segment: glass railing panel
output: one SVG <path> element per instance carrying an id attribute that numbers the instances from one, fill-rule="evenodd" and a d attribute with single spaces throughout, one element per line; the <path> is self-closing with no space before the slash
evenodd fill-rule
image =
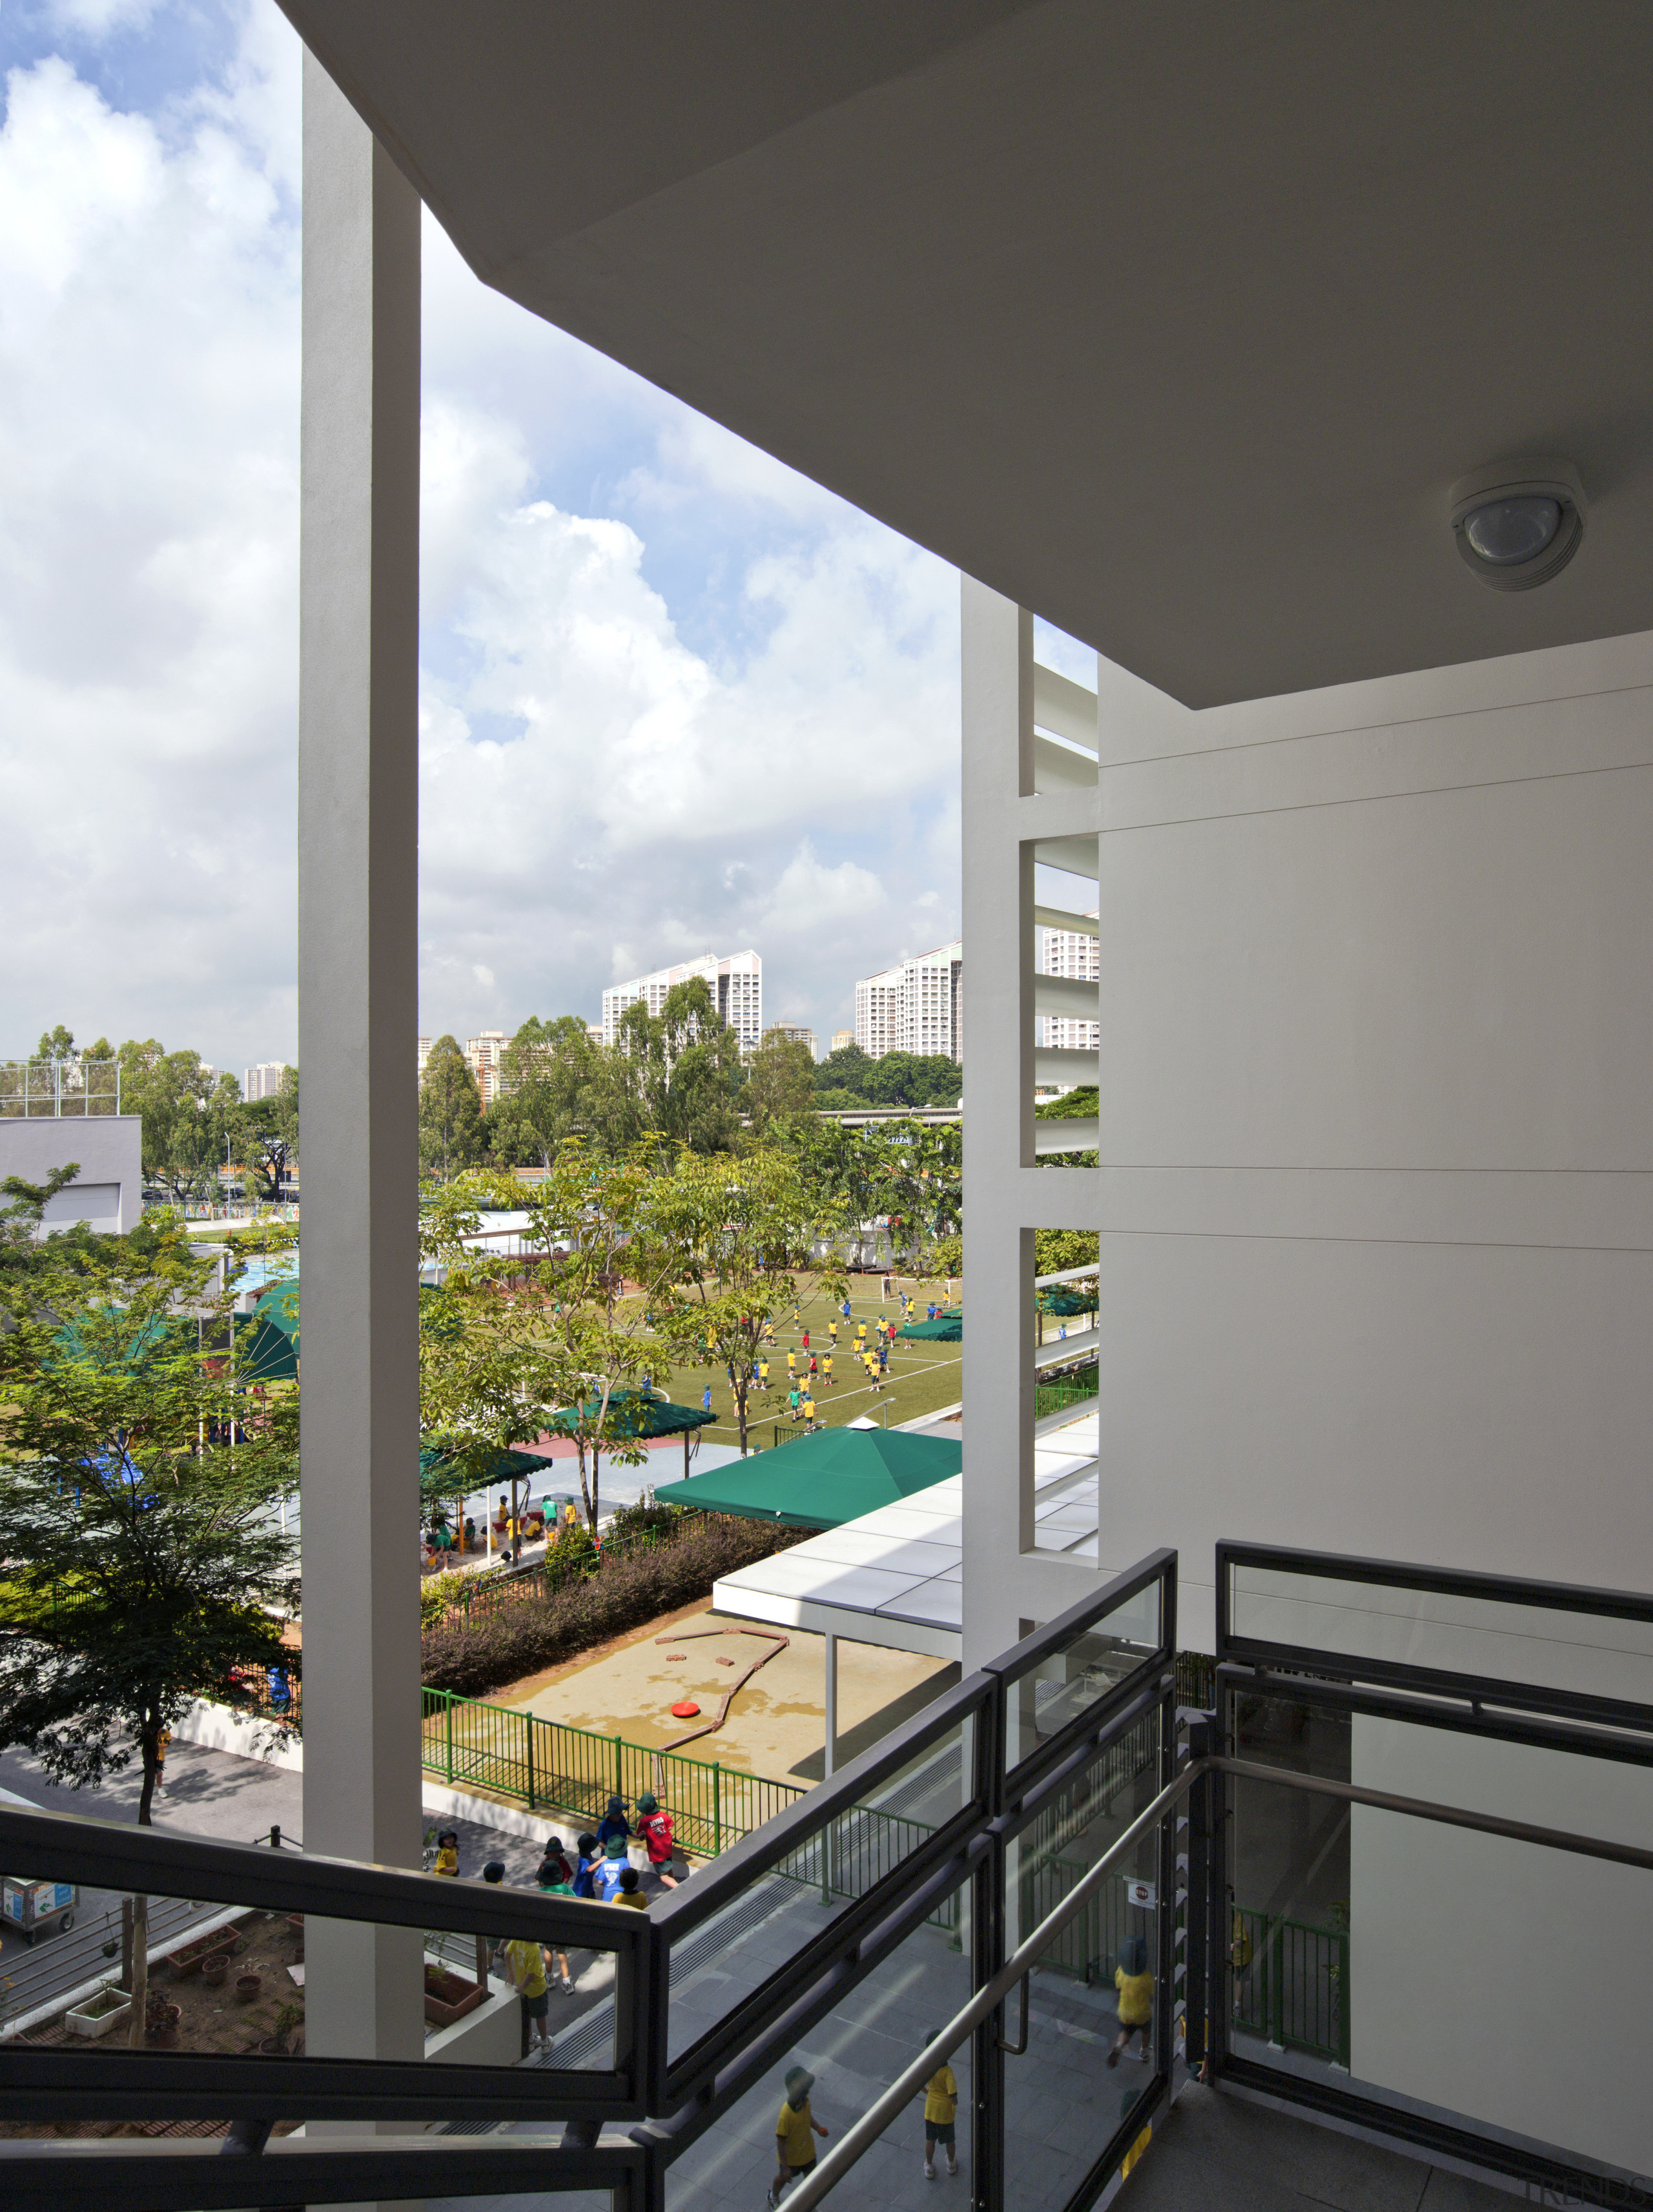
<path id="1" fill-rule="evenodd" d="M 1638 2039 L 1613 2027 L 1636 2019 L 1653 1966 L 1653 1872 L 1559 1848 L 1236 1777 L 1232 1785 L 1228 1934 L 1230 2050 L 1280 2073 L 1305 2075 L 1589 2171 L 1653 2172 L 1653 2117 Z M 1653 1772 L 1642 1766 L 1357 1714 L 1345 1727 L 1340 1762 L 1358 1786 L 1642 1849 L 1653 1832 Z M 1310 1725 L 1286 1741 L 1290 1714 L 1256 1715 L 1238 1755 L 1257 1759 L 1267 1729 L 1277 1731 L 1278 1764 L 1319 1772 L 1340 1763 L 1335 1735 Z"/>
<path id="2" fill-rule="evenodd" d="M 669 2057 L 674 2061 L 693 2048 L 699 2039 L 787 1966 L 849 1906 L 908 1861 L 966 1802 L 971 1784 L 972 1717 L 954 1725 L 883 1781 L 868 1788 L 861 1802 L 828 1820 L 791 1850 L 774 1870 L 744 1882 L 726 1905 L 672 1943 Z"/>
<path id="3" fill-rule="evenodd" d="M 1069 2202 L 1156 2077 L 1153 2029 L 1164 1999 L 1158 1980 L 1160 1911 L 1157 1831 L 1133 1849 L 1048 1946 L 1027 1984 L 1028 2051 L 1006 2059 L 1006 2212 L 1042 2212 Z M 1157 1710 L 1141 1719 L 1070 1784 L 1015 1838 L 1007 1852 L 1006 1949 L 1013 1949 L 1067 1899 L 1158 1790 L 1160 1717 Z M 1019 2000 L 1007 2006 L 1006 2035 L 1018 2038 Z"/>
<path id="4" fill-rule="evenodd" d="M 1127 1598 L 1006 1682 L 1006 1771 L 1011 1773 L 1154 1656 L 1160 1639 L 1160 1588 L 1157 1581 Z"/>
<path id="5" fill-rule="evenodd" d="M 965 1900 L 960 1891 L 799 2040 L 794 2051 L 670 2167 L 666 2179 L 667 2212 L 725 2212 L 732 2205 L 760 2205 L 779 2174 L 777 2134 L 789 2100 L 787 2077 L 796 2067 L 812 2077 L 807 2087 L 810 2124 L 828 2132 L 805 2134 L 805 2122 L 795 2108 L 786 2119 L 787 2153 L 783 2203 L 797 2163 L 824 2154 L 970 1996 Z M 972 2199 L 970 2051 L 968 2042 L 930 2076 L 930 2095 L 915 2097 L 856 2166 L 834 2197 L 851 2204 L 918 2203 L 927 2187 L 923 2166 L 932 2166 L 937 2188 L 951 2187 L 960 2207 Z"/>
<path id="6" fill-rule="evenodd" d="M 1653 1705 L 1653 1621 L 1569 1610 L 1484 1596 L 1436 1592 L 1237 1564 L 1230 1568 L 1231 1629 L 1235 1637 L 1296 1649 L 1599 1697 Z"/>
<path id="7" fill-rule="evenodd" d="M 605 2073 L 615 2069 L 616 1949 L 592 1938 L 592 1916 L 620 1907 L 585 1907 L 577 1933 L 557 1943 L 555 1902 L 526 1891 L 521 1934 L 501 1936 L 470 1928 L 392 1926 L 246 1904 L 209 1902 L 167 1893 L 101 1891 L 55 1881 L 48 1864 L 4 1878 L 4 1934 L 0 1936 L 0 2054 L 9 2047 L 104 2053 L 125 2050 L 234 2057 L 289 2068 L 349 2048 L 342 2028 L 330 2043 L 327 2023 L 358 2014 L 362 1979 L 375 1976 L 405 2015 L 398 2047 L 380 2055 L 441 2063 Z M 497 1905 L 497 1888 L 431 1877 L 433 1918 L 465 1920 L 468 1896 Z"/>

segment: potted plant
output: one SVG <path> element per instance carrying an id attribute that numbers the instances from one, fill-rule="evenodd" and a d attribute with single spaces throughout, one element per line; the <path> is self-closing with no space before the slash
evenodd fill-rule
<path id="1" fill-rule="evenodd" d="M 90 1997 L 65 2014 L 64 2025 L 69 2035 L 89 2040 L 100 2039 L 130 2019 L 131 1996 L 112 1982 L 103 1985 Z"/>
<path id="2" fill-rule="evenodd" d="M 241 2003 L 250 2003 L 259 1996 L 262 1986 L 262 1976 L 254 1971 L 238 1975 L 234 1984 L 235 1996 Z"/>
<path id="3" fill-rule="evenodd" d="M 144 2017 L 146 2040 L 159 2045 L 175 2042 L 181 2014 L 181 2006 L 155 1993 L 151 1995 L 147 2001 Z"/>
<path id="4" fill-rule="evenodd" d="M 289 2047 L 289 2040 L 295 2029 L 301 2024 L 304 2018 L 303 2008 L 289 2002 L 282 2005 L 276 2014 L 271 2034 L 260 2041 L 258 2048 L 261 2054 L 270 2056 L 297 2056 Z"/>
<path id="5" fill-rule="evenodd" d="M 440 2027 L 449 2026 L 480 2005 L 487 1993 L 483 1984 L 431 1961 L 426 1961 L 424 1978 L 424 2010 L 426 2020 Z"/>
<path id="6" fill-rule="evenodd" d="M 228 1952 L 220 1952 L 210 1954 L 204 1960 L 201 1969 L 202 1979 L 204 1984 L 214 1987 L 222 1987 L 227 1978 L 231 1957 Z"/>

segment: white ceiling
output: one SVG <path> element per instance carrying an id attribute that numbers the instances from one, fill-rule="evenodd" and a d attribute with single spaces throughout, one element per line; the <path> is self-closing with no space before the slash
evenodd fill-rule
<path id="1" fill-rule="evenodd" d="M 1647 393 L 1653 239 L 1653 10 L 1641 0 L 1186 0 L 839 1 L 824 10 L 751 0 L 631 0 L 456 9 L 436 0 L 283 0 L 289 14 L 487 280 L 1184 701 L 1200 706 L 1653 627 L 1653 427 Z M 1583 549 L 1556 581 L 1527 594 L 1491 592 L 1458 560 L 1445 519 L 1451 483 L 1482 461 L 1534 451 L 1571 459 L 1591 502 Z"/>

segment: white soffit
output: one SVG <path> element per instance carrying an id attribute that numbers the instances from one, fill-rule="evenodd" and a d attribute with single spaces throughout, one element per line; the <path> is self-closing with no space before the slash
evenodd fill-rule
<path id="1" fill-rule="evenodd" d="M 736 0 L 457 10 L 441 0 L 283 0 L 289 14 L 485 280 L 1194 707 L 1272 695 L 1653 628 L 1653 452 L 1644 356 L 1653 316 L 1653 11 L 1641 0 L 1351 6 L 1346 0 L 845 0 L 824 11 Z M 1590 516 L 1578 557 L 1539 592 L 1490 592 L 1458 559 L 1448 518 L 1451 485 L 1482 463 L 1534 452 L 1563 454 L 1582 472 Z"/>

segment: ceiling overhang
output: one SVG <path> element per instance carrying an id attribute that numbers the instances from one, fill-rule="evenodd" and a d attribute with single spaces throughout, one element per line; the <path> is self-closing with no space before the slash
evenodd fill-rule
<path id="1" fill-rule="evenodd" d="M 1653 428 L 1647 390 L 1653 275 L 1653 14 L 1640 0 L 1350 6 L 1349 0 L 842 0 L 825 9 L 751 0 L 645 0 L 459 9 L 435 0 L 283 0 L 288 15 L 404 167 L 480 277 L 1189 704 L 1201 706 L 1653 628 Z M 1583 548 L 1555 580 L 1531 592 L 1490 592 L 1457 556 L 1449 520 L 1451 486 L 1480 463 L 1534 452 L 1571 460 L 1589 498 Z"/>

